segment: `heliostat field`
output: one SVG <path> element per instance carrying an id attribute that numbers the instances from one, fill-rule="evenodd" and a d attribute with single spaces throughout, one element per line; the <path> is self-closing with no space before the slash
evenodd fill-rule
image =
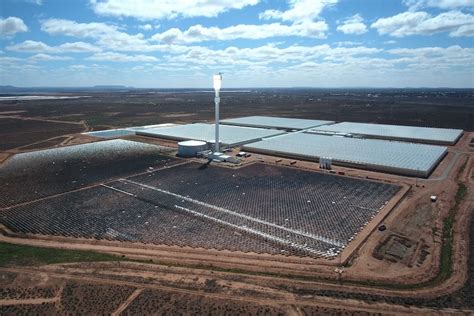
<path id="1" fill-rule="evenodd" d="M 319 257 L 335 257 L 350 241 L 386 204 L 401 187 L 394 185 L 264 164 L 253 164 L 237 169 L 217 167 L 191 162 L 113 181 L 50 198 L 5 209 L 0 212 L 0 221 L 14 232 L 25 233 L 115 240 L 223 250 Z"/>
<path id="2" fill-rule="evenodd" d="M 155 167 L 163 166 L 177 162 L 178 160 L 162 154 L 170 151 L 170 148 L 125 140 L 117 139 L 85 144 L 77 145 L 17 154 L 0 167 L 0 208 L 10 206 L 82 188 L 106 181 L 109 179 L 133 175 Z"/>

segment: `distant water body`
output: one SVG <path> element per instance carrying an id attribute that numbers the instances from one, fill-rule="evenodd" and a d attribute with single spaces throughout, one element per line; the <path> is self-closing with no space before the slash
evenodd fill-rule
<path id="1" fill-rule="evenodd" d="M 167 90 L 165 91 L 151 91 L 147 93 L 152 94 L 160 94 L 179 93 L 213 93 L 216 91 L 212 90 Z M 223 93 L 249 93 L 253 91 L 251 90 L 226 90 L 224 89 L 220 91 Z"/>
<path id="2" fill-rule="evenodd" d="M 90 96 L 55 96 L 35 95 L 29 95 L 27 96 L 14 96 L 0 97 L 0 101 L 7 101 L 16 100 L 20 101 L 29 100 L 45 100 L 66 99 L 75 99 L 88 97 Z"/>

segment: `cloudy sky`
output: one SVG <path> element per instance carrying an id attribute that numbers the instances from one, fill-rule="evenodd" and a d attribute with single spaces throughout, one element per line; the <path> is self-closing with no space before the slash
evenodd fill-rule
<path id="1" fill-rule="evenodd" d="M 0 85 L 33 86 L 69 86 L 122 85 L 157 88 L 178 87 L 210 87 L 212 74 L 219 71 L 224 72 L 224 87 L 290 87 L 299 86 L 322 87 L 474 87 L 474 0 L 82 0 L 0 0 Z"/>

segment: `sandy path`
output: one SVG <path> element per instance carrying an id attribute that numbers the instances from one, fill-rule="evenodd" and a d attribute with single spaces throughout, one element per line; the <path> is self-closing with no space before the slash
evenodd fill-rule
<path id="1" fill-rule="evenodd" d="M 155 258 L 159 257 L 173 260 L 184 266 L 191 263 L 197 263 L 201 260 L 211 259 L 214 265 L 224 267 L 229 265 L 234 267 L 242 261 L 241 267 L 246 267 L 250 272 L 255 264 L 261 270 L 266 268 L 266 271 L 287 272 L 297 275 L 318 275 L 317 270 L 300 269 L 305 266 L 305 260 L 297 261 L 293 263 L 278 261 L 284 259 L 275 257 L 271 258 L 276 262 L 266 262 L 266 260 L 259 260 L 260 256 L 243 256 L 239 258 L 239 254 L 232 254 L 236 257 L 225 258 L 223 253 L 215 257 L 205 256 L 197 250 L 191 254 L 182 250 L 178 252 L 169 248 L 159 251 L 158 248 L 152 249 L 126 248 L 98 245 L 65 243 L 33 239 L 11 238 L 0 235 L 0 240 L 17 243 L 48 247 L 54 247 L 101 251 L 106 252 Z M 468 240 L 462 237 L 468 232 L 469 218 L 471 214 L 469 206 L 472 205 L 472 192 L 470 192 L 460 209 L 455 224 L 454 233 L 455 237 L 454 258 L 455 258 L 452 277 L 436 287 L 430 287 L 413 290 L 391 290 L 349 285 L 341 286 L 325 282 L 285 281 L 291 283 L 295 283 L 304 288 L 316 287 L 355 292 L 362 292 L 370 294 L 393 295 L 401 296 L 434 297 L 454 291 L 462 286 L 467 277 L 467 251 L 469 251 Z M 252 276 L 256 279 L 279 280 L 285 280 L 285 278 L 274 276 L 260 276 Z M 319 272 L 328 276 L 335 273 L 328 266 L 326 270 L 320 268 Z M 466 168 L 465 174 L 468 174 L 470 168 Z"/>
<path id="2" fill-rule="evenodd" d="M 98 278 L 90 276 L 80 276 L 62 273 L 49 273 L 50 277 L 61 279 L 71 280 L 79 282 L 83 282 L 104 284 L 126 286 L 144 289 L 153 289 L 180 294 L 185 294 L 220 300 L 224 301 L 228 300 L 233 301 L 291 308 L 291 306 L 307 306 L 322 307 L 344 309 L 352 311 L 362 311 L 376 313 L 384 312 L 402 315 L 411 314 L 441 314 L 445 315 L 453 313 L 459 313 L 459 310 L 443 309 L 436 310 L 424 308 L 405 307 L 405 306 L 382 303 L 368 303 L 351 299 L 341 299 L 325 297 L 311 296 L 297 296 L 285 292 L 281 292 L 282 298 L 275 299 L 247 296 L 243 297 L 241 296 L 216 293 L 209 293 L 200 291 L 184 289 L 178 289 L 173 287 L 150 284 L 144 284 L 137 282 Z M 11 272 L 20 273 L 37 273 L 37 270 L 33 268 L 28 269 L 4 268 L 0 270 Z"/>
<path id="3" fill-rule="evenodd" d="M 46 122 L 59 123 L 68 124 L 81 125 L 87 128 L 83 121 L 78 122 L 68 121 L 56 120 L 39 118 L 23 117 L 11 115 L 0 115 L 0 118 L 6 118 L 24 120 L 42 121 Z"/>
<path id="4" fill-rule="evenodd" d="M 37 305 L 45 303 L 52 303 L 56 302 L 60 300 L 59 296 L 52 298 L 44 298 L 24 299 L 12 299 L 0 300 L 0 306 L 15 305 Z"/>
<path id="5" fill-rule="evenodd" d="M 83 127 L 83 132 L 87 132 L 92 129 L 89 126 L 86 121 L 82 120 L 78 122 L 70 121 L 54 120 L 50 119 L 38 118 L 24 117 L 12 115 L 0 115 L 0 119 L 14 119 L 28 121 L 38 121 L 45 122 L 66 124 L 79 125 Z M 56 136 L 51 138 L 43 139 L 42 140 L 18 147 L 9 149 L 3 152 L 13 154 L 22 152 L 22 149 L 27 147 L 45 142 L 51 141 L 57 138 L 68 136 L 68 139 L 50 147 L 31 149 L 34 151 L 46 149 L 51 148 L 58 145 L 62 146 L 72 139 L 74 134 L 63 134 L 65 135 Z M 6 159 L 0 159 L 0 164 L 7 160 Z M 27 132 L 30 133 L 37 133 L 37 131 Z"/>
<path id="6" fill-rule="evenodd" d="M 117 310 L 112 313 L 111 316 L 117 316 L 121 314 L 136 297 L 143 291 L 143 288 L 138 288 L 140 289 L 136 289 L 117 309 Z"/>

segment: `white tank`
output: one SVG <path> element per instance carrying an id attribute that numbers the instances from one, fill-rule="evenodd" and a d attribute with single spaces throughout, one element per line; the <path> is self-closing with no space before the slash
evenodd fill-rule
<path id="1" fill-rule="evenodd" d="M 204 151 L 208 149 L 208 146 L 206 142 L 202 141 L 193 140 L 189 140 L 187 141 L 183 141 L 178 143 L 178 156 L 183 157 L 196 157 L 198 153 L 199 152 Z"/>

